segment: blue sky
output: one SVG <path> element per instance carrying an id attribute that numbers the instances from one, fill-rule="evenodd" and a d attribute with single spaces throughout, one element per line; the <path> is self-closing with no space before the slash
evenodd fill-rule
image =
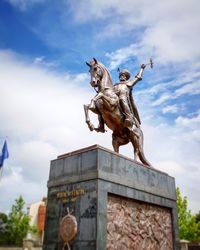
<path id="1" fill-rule="evenodd" d="M 112 150 L 110 130 L 106 134 L 90 133 L 84 121 L 83 104 L 89 103 L 95 93 L 89 84 L 89 73 L 85 62 L 95 57 L 104 64 L 110 70 L 114 83 L 118 80 L 117 68 L 128 68 L 131 73 L 132 77 L 137 73 L 141 64 L 148 62 L 151 56 L 155 64 L 153 69 L 146 68 L 141 82 L 134 87 L 133 93 L 141 118 L 145 141 L 145 154 L 154 167 L 168 173 L 176 178 L 176 183 L 184 195 L 188 196 L 190 210 L 197 213 L 200 209 L 199 198 L 200 184 L 199 180 L 200 172 L 199 164 L 200 160 L 200 52 L 199 46 L 200 40 L 200 21 L 199 10 L 200 4 L 198 0 L 156 1 L 126 0 L 122 1 L 88 0 L 73 1 L 63 0 L 1 0 L 0 5 L 0 87 L 1 97 L 0 114 L 1 118 L 0 135 L 1 145 L 7 137 L 10 157 L 5 163 L 3 177 L 0 183 L 1 194 L 0 201 L 0 211 L 8 211 L 12 203 L 21 193 L 28 204 L 37 201 L 47 194 L 46 185 L 48 178 L 50 160 L 55 159 L 58 155 L 97 143 Z M 121 147 L 121 153 L 133 158 L 131 145 Z M 92 120 L 97 124 L 95 115 Z"/>

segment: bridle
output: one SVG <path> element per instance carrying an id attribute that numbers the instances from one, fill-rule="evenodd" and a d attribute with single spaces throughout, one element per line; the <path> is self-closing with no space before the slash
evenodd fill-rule
<path id="1" fill-rule="evenodd" d="M 103 70 L 96 60 L 97 59 L 92 59 L 94 60 L 89 63 L 86 62 L 86 63 L 90 68 L 89 73 L 90 71 L 91 76 L 91 80 L 90 83 L 93 88 L 94 88 L 97 93 L 100 92 L 95 88 L 99 88 L 100 87 L 100 83 L 103 77 Z"/>

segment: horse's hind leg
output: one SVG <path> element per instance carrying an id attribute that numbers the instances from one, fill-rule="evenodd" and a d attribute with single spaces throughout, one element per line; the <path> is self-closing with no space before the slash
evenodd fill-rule
<path id="1" fill-rule="evenodd" d="M 140 158 L 140 150 L 143 150 L 143 137 L 142 130 L 139 128 L 135 126 L 132 129 L 131 133 L 130 131 L 130 140 L 133 146 L 134 152 L 134 160 L 137 161 L 141 160 L 142 161 Z"/>
<path id="2" fill-rule="evenodd" d="M 125 145 L 125 144 L 129 143 L 129 138 L 120 136 L 113 133 L 112 136 L 112 142 L 113 148 L 115 152 L 119 153 L 119 148 L 121 145 Z"/>
<path id="3" fill-rule="evenodd" d="M 137 161 L 139 160 L 139 147 L 140 149 L 139 145 L 139 141 L 137 136 L 133 135 L 131 139 L 131 141 L 134 151 L 134 160 Z"/>
<path id="4" fill-rule="evenodd" d="M 120 145 L 118 141 L 118 137 L 113 134 L 112 135 L 112 145 L 115 152 L 119 153 L 119 147 Z"/>

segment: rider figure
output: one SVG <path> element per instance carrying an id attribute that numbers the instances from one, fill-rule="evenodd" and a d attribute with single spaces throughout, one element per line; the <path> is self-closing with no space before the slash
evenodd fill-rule
<path id="1" fill-rule="evenodd" d="M 130 79 L 130 75 L 129 71 L 125 69 L 120 71 L 119 74 L 119 78 L 120 82 L 116 84 L 115 83 L 114 89 L 119 98 L 119 103 L 123 113 L 125 117 L 125 126 L 126 126 L 131 129 L 133 126 L 139 127 L 141 123 L 138 111 L 133 99 L 131 92 L 133 87 L 138 81 L 142 80 L 142 76 L 144 69 L 147 66 L 144 64 L 142 64 L 139 72 L 132 80 L 128 80 Z"/>

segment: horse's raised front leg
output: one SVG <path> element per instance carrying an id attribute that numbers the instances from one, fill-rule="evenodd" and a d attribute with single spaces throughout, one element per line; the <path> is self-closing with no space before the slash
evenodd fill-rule
<path id="1" fill-rule="evenodd" d="M 89 114 L 90 104 L 86 105 L 84 105 L 85 116 L 85 120 L 90 130 L 93 131 L 94 130 L 94 126 L 91 122 L 89 116 Z"/>
<path id="2" fill-rule="evenodd" d="M 104 127 L 104 122 L 103 118 L 101 114 L 98 110 L 96 106 L 95 101 L 92 99 L 91 103 L 87 105 L 84 105 L 85 117 L 86 120 L 85 120 L 88 126 L 91 131 L 95 130 L 97 132 L 102 132 L 102 133 L 106 132 L 105 128 Z M 89 110 L 91 110 L 93 112 L 98 115 L 98 118 L 99 124 L 97 128 L 93 127 L 95 126 L 91 123 L 89 116 Z"/>

